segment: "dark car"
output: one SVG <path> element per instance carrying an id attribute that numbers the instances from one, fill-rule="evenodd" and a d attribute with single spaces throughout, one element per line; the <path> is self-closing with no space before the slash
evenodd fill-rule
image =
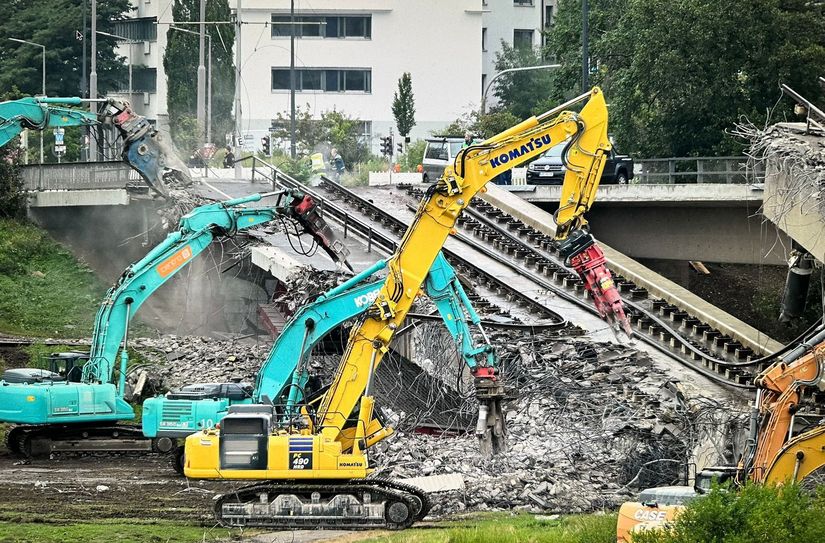
<path id="1" fill-rule="evenodd" d="M 557 145 L 529 164 L 526 175 L 528 184 L 539 185 L 562 185 L 566 170 L 563 164 L 562 155 L 566 145 Z M 627 184 L 633 177 L 633 161 L 631 157 L 616 153 L 615 149 L 611 149 L 602 174 L 601 183 L 606 184 Z"/>

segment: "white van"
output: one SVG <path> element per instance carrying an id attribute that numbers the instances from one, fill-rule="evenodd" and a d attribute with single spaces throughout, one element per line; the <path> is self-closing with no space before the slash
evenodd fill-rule
<path id="1" fill-rule="evenodd" d="M 423 182 L 435 182 L 443 173 L 447 165 L 452 163 L 458 153 L 464 146 L 464 137 L 435 137 L 431 138 L 425 138 L 426 146 L 423 159 Z"/>

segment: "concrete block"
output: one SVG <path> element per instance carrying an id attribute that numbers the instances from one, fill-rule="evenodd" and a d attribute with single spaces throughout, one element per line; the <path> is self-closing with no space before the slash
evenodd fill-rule
<path id="1" fill-rule="evenodd" d="M 252 264 L 270 273 L 276 278 L 282 281 L 286 281 L 290 276 L 304 268 L 304 266 L 280 249 L 276 247 L 268 246 L 258 246 L 250 248 Z"/>
<path id="2" fill-rule="evenodd" d="M 396 184 L 401 183 L 418 184 L 423 183 L 422 174 L 413 172 L 407 173 L 371 172 L 369 174 L 369 185 L 372 186 Z"/>

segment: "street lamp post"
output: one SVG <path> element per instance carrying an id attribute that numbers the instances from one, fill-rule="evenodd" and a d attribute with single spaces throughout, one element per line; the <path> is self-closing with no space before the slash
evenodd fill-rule
<path id="1" fill-rule="evenodd" d="M 98 98 L 97 73 L 97 10 L 96 4 L 97 0 L 91 0 L 91 50 L 90 57 L 89 94 L 88 98 L 95 101 Z M 93 135 L 97 136 L 101 132 L 95 127 L 89 127 L 89 150 L 88 157 L 90 162 L 96 162 L 98 158 L 97 137 L 92 137 Z M 96 113 L 97 103 L 93 101 L 90 104 L 90 112 Z"/>
<path id="2" fill-rule="evenodd" d="M 549 69 L 560 68 L 561 64 L 551 64 L 549 65 L 541 65 L 506 69 L 501 71 L 494 76 L 487 85 L 483 92 L 481 104 L 481 114 L 484 115 L 486 111 L 486 96 L 493 83 L 501 76 L 508 73 L 544 69 Z"/>
<path id="3" fill-rule="evenodd" d="M 290 157 L 294 160 L 296 157 L 296 142 L 295 138 L 296 128 L 296 112 L 295 101 L 296 83 L 295 60 L 295 1 L 291 0 L 290 7 L 290 99 Z"/>
<path id="4" fill-rule="evenodd" d="M 197 108 L 198 142 L 201 147 L 204 142 L 204 126 L 206 123 L 205 104 L 206 86 L 206 69 L 204 65 L 205 26 L 206 12 L 206 0 L 200 0 L 200 20 L 198 36 L 199 36 L 199 62 L 197 70 Z"/>
<path id="5" fill-rule="evenodd" d="M 212 61 L 212 48 L 211 35 L 207 33 L 203 35 L 207 42 L 207 68 L 208 76 L 206 81 L 207 85 L 206 92 L 206 141 L 211 144 L 211 130 L 212 108 Z M 170 25 L 170 29 L 194 35 L 200 35 L 200 33 L 172 25 Z"/>
<path id="6" fill-rule="evenodd" d="M 582 0 L 582 93 L 586 93 L 589 89 L 589 73 L 590 69 L 589 64 L 589 5 L 588 0 Z"/>
<path id="7" fill-rule="evenodd" d="M 40 47 L 42 50 L 42 95 L 46 97 L 46 49 L 44 45 L 35 42 L 14 38 L 9 38 L 10 41 Z M 41 132 L 40 137 L 40 164 L 43 164 L 44 156 L 43 135 Z"/>

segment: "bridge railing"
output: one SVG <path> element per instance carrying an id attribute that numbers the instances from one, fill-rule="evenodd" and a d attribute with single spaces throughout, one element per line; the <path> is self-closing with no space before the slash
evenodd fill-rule
<path id="1" fill-rule="evenodd" d="M 744 184 L 759 181 L 764 178 L 764 171 L 761 167 L 755 171 L 749 164 L 747 157 L 741 156 L 725 156 L 721 157 L 678 157 L 635 160 L 634 183 L 647 184 L 675 184 L 698 183 Z"/>
<path id="2" fill-rule="evenodd" d="M 77 163 L 33 165 L 22 166 L 21 171 L 25 189 L 31 191 L 56 190 L 91 190 L 124 188 L 129 185 L 142 183 L 141 176 L 124 162 L 79 162 Z"/>

